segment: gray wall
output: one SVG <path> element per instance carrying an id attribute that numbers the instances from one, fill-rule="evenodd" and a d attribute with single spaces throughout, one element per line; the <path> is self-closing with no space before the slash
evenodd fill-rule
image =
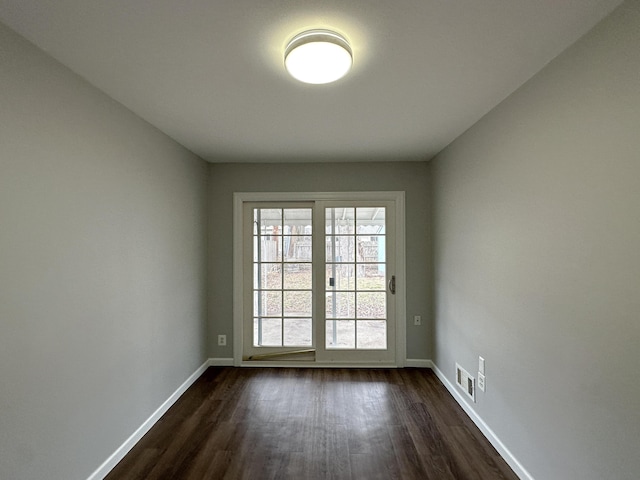
<path id="1" fill-rule="evenodd" d="M 206 359 L 206 222 L 208 165 L 0 24 L 0 479 L 83 479 L 90 475 Z"/>
<path id="2" fill-rule="evenodd" d="M 434 229 L 436 365 L 453 381 L 454 361 L 476 373 L 479 354 L 486 358 L 487 390 L 473 407 L 536 480 L 637 479 L 640 471 L 640 375 L 640 63 L 640 1 L 626 3 L 440 154 L 430 165 L 434 192 Z"/>
<path id="3" fill-rule="evenodd" d="M 407 308 L 408 319 L 419 313 L 425 319 L 422 326 L 413 326 L 412 322 L 407 324 L 407 357 L 414 359 L 431 359 L 431 323 L 429 319 L 430 311 L 430 253 L 428 183 L 426 164 L 422 162 L 406 163 L 382 163 L 315 164 L 213 164 L 211 171 L 210 220 L 210 303 L 209 313 L 210 331 L 210 352 L 212 357 L 229 358 L 233 356 L 232 346 L 218 347 L 215 340 L 218 334 L 226 334 L 230 341 L 233 333 L 233 193 L 237 192 L 372 191 L 406 191 Z"/>

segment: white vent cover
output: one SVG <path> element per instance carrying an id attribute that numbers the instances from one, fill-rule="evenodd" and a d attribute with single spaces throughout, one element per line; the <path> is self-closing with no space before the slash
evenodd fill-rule
<path id="1" fill-rule="evenodd" d="M 475 378 L 473 377 L 464 369 L 458 364 L 456 362 L 456 384 L 472 399 L 474 403 L 476 402 L 475 387 Z"/>

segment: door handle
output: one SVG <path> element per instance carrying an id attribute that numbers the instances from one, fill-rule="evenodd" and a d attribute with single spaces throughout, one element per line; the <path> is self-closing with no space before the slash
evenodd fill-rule
<path id="1" fill-rule="evenodd" d="M 388 286 L 390 293 L 395 295 L 396 291 L 396 279 L 395 275 L 392 275 L 390 280 L 389 281 Z"/>

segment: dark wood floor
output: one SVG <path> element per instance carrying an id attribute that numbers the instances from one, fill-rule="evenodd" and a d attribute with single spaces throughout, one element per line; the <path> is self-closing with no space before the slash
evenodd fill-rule
<path id="1" fill-rule="evenodd" d="M 415 369 L 382 370 L 362 369 L 212 368 L 208 369 L 113 470 L 107 479 L 359 479 L 501 479 L 518 480 L 516 476 L 456 403 L 431 370 Z"/>

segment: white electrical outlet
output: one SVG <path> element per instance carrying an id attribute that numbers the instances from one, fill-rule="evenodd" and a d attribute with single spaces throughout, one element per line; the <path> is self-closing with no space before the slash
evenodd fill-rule
<path id="1" fill-rule="evenodd" d="M 485 375 L 480 372 L 478 372 L 477 385 L 480 390 L 484 392 L 485 390 L 486 380 Z"/>
<path id="2" fill-rule="evenodd" d="M 485 372 L 485 359 L 481 356 L 479 356 L 479 365 L 478 369 L 479 373 L 483 374 L 484 376 Z"/>
<path id="3" fill-rule="evenodd" d="M 226 335 L 218 335 L 218 346 L 226 346 L 227 344 L 227 340 Z"/>
<path id="4" fill-rule="evenodd" d="M 414 325 L 416 326 L 420 326 L 421 324 L 421 317 L 420 315 L 416 315 L 413 317 L 414 321 Z"/>

